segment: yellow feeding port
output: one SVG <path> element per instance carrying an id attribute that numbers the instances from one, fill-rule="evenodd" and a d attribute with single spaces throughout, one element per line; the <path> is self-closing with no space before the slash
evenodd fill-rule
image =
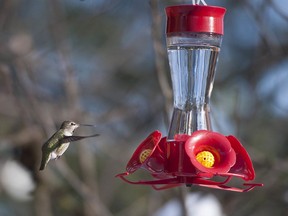
<path id="1" fill-rule="evenodd" d="M 199 152 L 196 156 L 196 160 L 200 163 L 205 167 L 209 168 L 213 167 L 215 160 L 214 156 L 211 152 L 207 151 L 203 151 Z"/>
<path id="2" fill-rule="evenodd" d="M 139 158 L 140 163 L 143 163 L 147 158 L 148 157 L 149 157 L 152 151 L 151 149 L 146 149 L 144 150 L 140 153 Z"/>

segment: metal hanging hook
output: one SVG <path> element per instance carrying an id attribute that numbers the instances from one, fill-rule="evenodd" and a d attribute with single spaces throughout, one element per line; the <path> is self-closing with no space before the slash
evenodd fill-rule
<path id="1" fill-rule="evenodd" d="M 193 0 L 192 0 L 192 4 L 195 5 L 195 4 L 198 5 L 201 3 L 206 6 L 207 6 L 207 2 L 206 4 L 205 0 L 195 0 L 197 1 Z"/>

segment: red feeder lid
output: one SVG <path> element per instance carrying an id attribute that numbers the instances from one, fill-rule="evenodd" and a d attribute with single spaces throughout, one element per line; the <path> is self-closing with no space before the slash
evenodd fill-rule
<path id="1" fill-rule="evenodd" d="M 166 33 L 179 32 L 202 32 L 215 33 L 223 35 L 224 33 L 224 29 L 223 20 L 226 10 L 225 8 L 212 6 L 188 5 L 180 5 L 176 6 L 171 6 L 166 8 L 167 22 Z"/>

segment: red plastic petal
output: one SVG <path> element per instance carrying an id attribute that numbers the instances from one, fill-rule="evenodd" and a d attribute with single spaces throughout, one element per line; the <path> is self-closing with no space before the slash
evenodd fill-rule
<path id="1" fill-rule="evenodd" d="M 237 175 L 245 180 L 253 180 L 255 177 L 255 173 L 252 162 L 247 152 L 240 142 L 236 137 L 232 136 L 228 136 L 227 138 L 230 142 L 230 143 L 236 154 L 236 162 L 234 166 L 230 169 L 229 173 L 237 174 Z"/>
<path id="2" fill-rule="evenodd" d="M 155 172 L 159 172 L 163 170 L 164 168 L 164 163 L 165 157 L 163 149 L 160 149 L 158 145 L 160 141 L 163 148 L 163 143 L 166 139 L 161 140 L 162 134 L 158 131 L 154 131 L 141 143 L 135 151 L 128 163 L 126 167 L 126 169 L 128 173 L 132 173 L 136 171 L 137 169 L 142 168 L 148 169 L 150 171 Z M 140 160 L 141 154 L 145 151 L 147 151 L 143 161 Z"/>
<path id="3" fill-rule="evenodd" d="M 166 159 L 166 150 L 165 152 L 166 144 L 166 137 L 163 137 L 160 141 L 155 147 L 152 151 L 151 154 L 142 165 L 142 168 L 144 168 L 154 173 L 154 172 L 158 173 L 164 171 L 164 167 Z"/>
<path id="4" fill-rule="evenodd" d="M 204 173 L 211 173 L 215 174 L 223 173 L 227 173 L 230 169 L 236 162 L 236 155 L 233 149 L 230 144 L 229 140 L 222 134 L 210 131 L 200 130 L 193 133 L 190 138 L 186 141 L 185 145 L 185 149 L 193 165 L 199 170 Z M 203 151 L 207 151 L 211 152 L 214 156 L 215 160 L 213 167 L 209 168 L 204 166 L 196 160 L 196 156 L 198 153 Z"/>

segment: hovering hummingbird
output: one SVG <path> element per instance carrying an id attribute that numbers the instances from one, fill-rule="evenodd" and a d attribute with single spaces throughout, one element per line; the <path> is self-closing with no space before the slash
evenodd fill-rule
<path id="1" fill-rule="evenodd" d="M 76 141 L 79 140 L 86 138 L 98 136 L 100 134 L 96 134 L 88 136 L 73 136 L 73 134 L 76 128 L 80 126 L 93 126 L 95 125 L 79 124 L 78 124 L 72 121 L 64 121 L 61 126 L 59 130 L 56 132 L 43 144 L 42 149 L 42 159 L 41 163 L 40 170 L 44 170 L 47 164 L 50 160 L 51 159 L 56 159 L 60 157 L 67 149 L 69 146 L 70 142 Z"/>

